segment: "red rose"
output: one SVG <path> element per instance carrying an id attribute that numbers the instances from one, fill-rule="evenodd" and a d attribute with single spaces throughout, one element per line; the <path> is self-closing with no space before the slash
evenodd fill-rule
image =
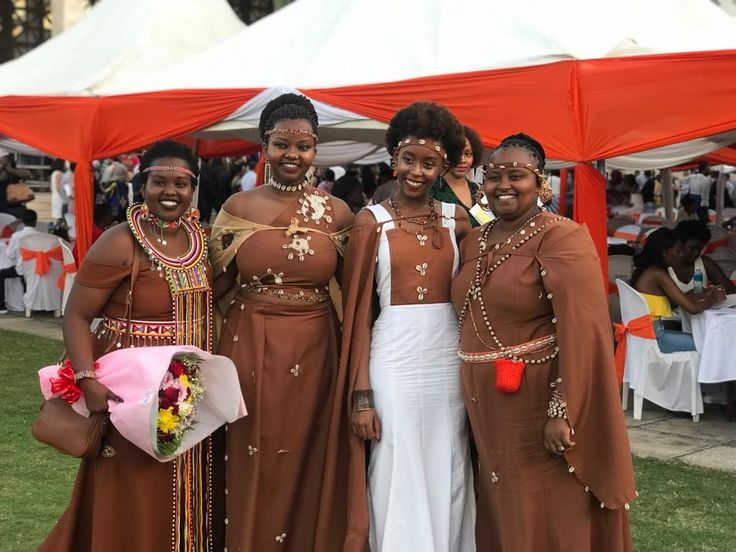
<path id="1" fill-rule="evenodd" d="M 170 362 L 169 371 L 173 374 L 178 378 L 178 377 L 187 373 L 186 367 L 183 363 L 175 359 Z"/>
<path id="2" fill-rule="evenodd" d="M 170 387 L 160 391 L 159 396 L 159 408 L 164 409 L 171 407 L 177 404 L 178 400 L 179 392 L 175 387 Z"/>

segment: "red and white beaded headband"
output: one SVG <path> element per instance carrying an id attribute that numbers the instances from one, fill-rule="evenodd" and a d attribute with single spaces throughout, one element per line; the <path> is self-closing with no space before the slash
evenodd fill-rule
<path id="1" fill-rule="evenodd" d="M 410 145 L 422 147 L 429 149 L 439 155 L 446 162 L 448 159 L 446 151 L 441 144 L 433 140 L 429 140 L 422 138 L 414 138 L 410 137 L 398 142 L 394 152 L 397 153 L 402 148 Z"/>
<path id="2" fill-rule="evenodd" d="M 170 166 L 157 166 L 149 166 L 141 172 L 146 173 L 155 171 L 170 172 L 178 172 L 186 174 L 190 176 L 195 179 L 197 178 L 195 174 L 190 170 L 184 167 Z"/>
<path id="3" fill-rule="evenodd" d="M 312 131 L 302 129 L 280 128 L 273 128 L 275 129 L 270 129 L 264 132 L 264 136 L 269 136 L 273 134 L 286 134 L 311 137 L 316 140 L 318 139 L 317 134 Z"/>

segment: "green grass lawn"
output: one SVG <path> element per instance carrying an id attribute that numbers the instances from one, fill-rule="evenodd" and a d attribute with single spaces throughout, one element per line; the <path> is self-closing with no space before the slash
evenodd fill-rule
<path id="1" fill-rule="evenodd" d="M 0 444 L 0 552 L 26 552 L 35 550 L 65 507 L 69 497 L 78 461 L 61 455 L 35 442 L 30 435 L 30 424 L 35 417 L 41 401 L 36 369 L 57 362 L 63 347 L 58 341 L 0 330 L 0 377 L 0 419 L 3 430 Z M 632 505 L 631 514 L 636 550 L 646 552 L 732 552 L 736 550 L 736 476 L 718 472 L 688 467 L 680 464 L 636 459 L 635 464 L 640 498 Z"/>

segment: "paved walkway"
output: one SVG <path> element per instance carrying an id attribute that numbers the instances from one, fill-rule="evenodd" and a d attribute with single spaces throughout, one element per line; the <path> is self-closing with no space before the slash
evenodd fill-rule
<path id="1" fill-rule="evenodd" d="M 707 405 L 699 423 L 693 423 L 691 418 L 675 415 L 646 402 L 641 420 L 633 420 L 633 410 L 631 404 L 625 415 L 633 454 L 639 457 L 682 462 L 696 466 L 736 473 L 736 422 L 725 422 L 725 407 L 716 405 Z M 61 319 L 54 319 L 50 313 L 34 313 L 31 319 L 24 318 L 21 312 L 8 315 L 0 315 L 0 329 L 17 331 L 62 340 Z M 630 393 L 630 402 L 634 394 Z"/>

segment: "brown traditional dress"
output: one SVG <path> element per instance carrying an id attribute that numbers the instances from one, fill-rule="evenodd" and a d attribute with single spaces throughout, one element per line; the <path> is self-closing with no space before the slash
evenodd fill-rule
<path id="1" fill-rule="evenodd" d="M 239 287 L 228 302 L 217 351 L 235 361 L 248 410 L 248 417 L 228 426 L 226 466 L 227 519 L 226 540 L 228 551 L 264 552 L 282 550 L 326 552 L 341 551 L 345 530 L 346 419 L 344 414 L 343 379 L 337 371 L 338 325 L 328 286 L 335 273 L 346 231 L 336 232 L 328 195 L 309 188 L 269 225 L 259 225 L 221 211 L 216 219 L 210 244 L 215 272 L 226 270 L 234 258 L 239 275 Z"/>
<path id="2" fill-rule="evenodd" d="M 461 317 L 462 332 L 460 341 L 461 373 L 464 395 L 479 456 L 477 536 L 478 552 L 539 552 L 578 551 L 607 552 L 632 550 L 627 507 L 636 495 L 627 434 L 617 391 L 611 330 L 597 255 L 586 228 L 561 217 L 544 212 L 506 244 L 484 244 L 484 227 L 476 228 L 461 245 L 462 268 L 453 282 L 453 301 Z M 543 435 L 553 383 L 557 385 L 566 403 L 567 415 L 577 445 L 560 458 L 545 451 Z M 513 394 L 496 390 L 496 359 L 499 355 L 527 360 L 519 390 Z M 468 293 L 478 269 L 483 283 Z"/>
<path id="3" fill-rule="evenodd" d="M 215 549 L 212 509 L 211 443 L 208 439 L 171 462 L 161 463 L 128 441 L 110 423 L 100 456 L 82 460 L 69 506 L 38 550 L 42 552 L 121 552 L 142 551 L 203 552 Z M 73 285 L 114 290 L 102 313 L 104 317 L 97 329 L 94 344 L 95 359 L 120 346 L 194 345 L 209 350 L 209 306 L 211 281 L 209 265 L 206 259 L 206 242 L 198 224 L 188 222 L 185 226 L 190 231 L 192 248 L 184 269 L 171 270 L 146 258 L 140 246 L 136 244 L 139 268 L 133 288 L 131 313 L 127 312 L 133 267 L 83 261 Z M 195 307 L 199 317 L 195 320 L 191 315 L 189 307 Z M 131 325 L 130 336 L 125 335 L 129 316 Z"/>

